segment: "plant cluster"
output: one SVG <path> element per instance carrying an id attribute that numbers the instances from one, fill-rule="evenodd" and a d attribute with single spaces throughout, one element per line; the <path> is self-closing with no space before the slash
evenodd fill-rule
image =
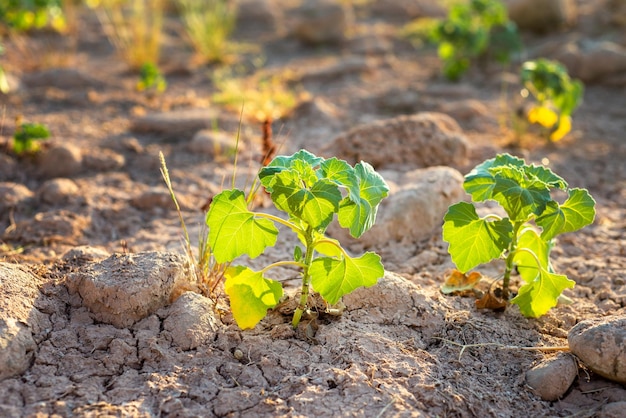
<path id="1" fill-rule="evenodd" d="M 21 31 L 25 31 L 42 28 L 48 25 L 59 31 L 63 31 L 66 26 L 66 22 L 62 7 L 64 0 L 32 0 L 28 1 L 18 0 L 3 0 L 0 4 L 0 23 L 4 23 L 14 30 Z"/>
<path id="2" fill-rule="evenodd" d="M 229 39 L 235 27 L 237 12 L 237 7 L 234 2 L 226 0 L 176 0 L 188 38 L 196 51 L 203 61 L 221 63 L 230 61 L 229 53 L 233 50 L 234 46 Z"/>
<path id="3" fill-rule="evenodd" d="M 502 300 L 508 302 L 511 273 L 516 269 L 524 283 L 510 302 L 518 305 L 522 314 L 528 317 L 539 317 L 555 306 L 563 290 L 574 287 L 575 283 L 564 275 L 555 273 L 550 261 L 550 253 L 555 237 L 561 234 L 576 231 L 593 222 L 595 215 L 595 202 L 586 189 L 568 188 L 566 181 L 544 166 L 529 165 L 522 159 L 506 154 L 501 154 L 478 165 L 466 176 L 463 186 L 475 203 L 491 200 L 497 202 L 506 213 L 506 218 L 491 213 L 480 218 L 473 203 L 461 202 L 450 206 L 444 218 L 443 239 L 449 243 L 449 253 L 460 272 L 465 273 L 479 265 L 498 259 L 503 259 L 505 263 L 502 285 Z M 569 196 L 560 204 L 551 194 L 555 191 L 565 192 Z"/>
<path id="4" fill-rule="evenodd" d="M 167 87 L 167 83 L 165 78 L 162 74 L 157 66 L 153 63 L 145 63 L 141 66 L 139 76 L 139 80 L 136 87 L 140 91 L 153 90 L 161 94 Z"/>
<path id="5" fill-rule="evenodd" d="M 13 137 L 13 152 L 18 155 L 22 155 L 35 152 L 39 149 L 39 147 L 36 141 L 41 141 L 46 139 L 50 136 L 50 132 L 44 125 L 35 123 L 19 123 Z"/>
<path id="6" fill-rule="evenodd" d="M 432 26 L 430 34 L 430 40 L 438 45 L 438 53 L 444 64 L 443 73 L 449 80 L 458 80 L 469 68 L 473 60 L 487 54 L 492 56 L 500 63 L 509 63 L 512 54 L 518 52 L 521 48 L 521 41 L 515 24 L 508 19 L 505 6 L 498 0 L 470 0 L 469 2 L 456 4 L 451 7 L 447 18 Z"/>
<path id="7" fill-rule="evenodd" d="M 535 103 L 529 111 L 527 116 L 530 123 L 536 123 L 547 129 L 549 140 L 557 141 L 564 137 L 571 129 L 571 115 L 580 103 L 583 95 L 584 87 L 581 81 L 571 79 L 565 67 L 557 62 L 544 59 L 539 59 L 534 61 L 528 61 L 523 64 L 521 70 L 521 78 L 524 88 L 521 93 L 523 97 L 533 96 Z"/>
<path id="8" fill-rule="evenodd" d="M 379 203 L 388 193 L 388 187 L 382 178 L 368 163 L 360 162 L 353 167 L 338 158 L 324 159 L 302 150 L 292 155 L 276 157 L 259 172 L 259 181 L 269 195 L 276 208 L 288 215 L 286 219 L 266 213 L 252 211 L 248 208 L 253 195 L 246 196 L 242 190 L 235 189 L 225 190 L 214 197 L 206 217 L 206 222 L 209 229 L 208 243 L 216 263 L 226 266 L 224 288 L 230 299 L 232 313 L 238 325 L 244 329 L 253 327 L 266 315 L 267 310 L 277 305 L 283 296 L 282 284 L 265 276 L 270 269 L 280 266 L 294 266 L 301 269 L 302 283 L 299 303 L 292 320 L 293 328 L 297 327 L 308 305 L 311 286 L 331 306 L 339 302 L 341 297 L 359 287 L 374 285 L 385 272 L 377 254 L 368 252 L 357 258 L 347 253 L 337 240 L 325 236 L 325 231 L 336 215 L 340 226 L 349 230 L 352 237 L 359 237 L 374 224 Z M 233 266 L 231 262 L 244 254 L 254 259 L 276 243 L 279 232 L 276 224 L 286 226 L 297 235 L 301 243 L 293 248 L 293 260 L 281 261 L 271 264 L 259 271 L 255 271 L 245 266 Z"/>

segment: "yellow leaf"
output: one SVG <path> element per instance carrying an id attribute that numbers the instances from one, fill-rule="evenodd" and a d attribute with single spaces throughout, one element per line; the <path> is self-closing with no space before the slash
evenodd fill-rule
<path id="1" fill-rule="evenodd" d="M 564 137 L 571 129 L 571 117 L 567 116 L 561 116 L 559 122 L 558 127 L 550 136 L 550 140 L 554 141 L 558 141 Z"/>
<path id="2" fill-rule="evenodd" d="M 558 120 L 558 116 L 555 112 L 550 109 L 546 107 L 541 106 L 537 106 L 530 109 L 528 116 L 529 123 L 537 123 L 547 128 L 551 128 L 556 124 Z"/>
<path id="3" fill-rule="evenodd" d="M 444 283 L 441 287 L 441 291 L 445 294 L 449 294 L 454 292 L 459 291 L 469 290 L 475 287 L 481 279 L 482 275 L 477 272 L 472 272 L 468 274 L 464 274 L 458 270 L 453 270 L 446 278 Z"/>

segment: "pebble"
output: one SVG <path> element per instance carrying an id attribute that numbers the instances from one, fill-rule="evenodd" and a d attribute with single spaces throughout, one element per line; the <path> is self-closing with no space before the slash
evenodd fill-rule
<path id="1" fill-rule="evenodd" d="M 590 370 L 610 380 L 626 384 L 626 316 L 615 316 L 581 321 L 571 329 L 568 335 L 568 342 L 572 353 L 576 355 Z"/>
<path id="2" fill-rule="evenodd" d="M 562 353 L 554 357 L 543 361 L 526 372 L 526 382 L 541 399 L 547 401 L 554 401 L 561 398 L 565 394 L 572 384 L 577 376 L 578 368 L 575 358 L 570 353 Z"/>
<path id="3" fill-rule="evenodd" d="M 69 143 L 56 144 L 43 152 L 40 158 L 40 162 L 39 167 L 41 175 L 46 178 L 65 177 L 72 177 L 78 174 L 82 169 L 82 163 L 83 157 L 80 148 Z"/>
<path id="4" fill-rule="evenodd" d="M 163 322 L 163 327 L 170 335 L 174 344 L 184 350 L 188 350 L 196 348 L 202 344 L 211 341 L 215 338 L 215 334 L 219 328 L 219 321 L 213 308 L 214 304 L 211 300 L 197 293 L 189 291 L 182 294 L 169 308 L 169 313 Z"/>

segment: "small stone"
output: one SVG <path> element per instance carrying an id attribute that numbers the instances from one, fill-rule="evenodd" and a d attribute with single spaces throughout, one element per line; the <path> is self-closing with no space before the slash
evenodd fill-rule
<path id="1" fill-rule="evenodd" d="M 37 191 L 38 199 L 42 202 L 57 205 L 74 201 L 79 197 L 79 189 L 77 185 L 73 180 L 65 178 L 57 178 L 44 182 Z"/>
<path id="2" fill-rule="evenodd" d="M 66 284 L 71 294 L 79 294 L 85 306 L 90 310 L 96 320 L 122 328 L 130 326 L 168 304 L 174 289 L 186 282 L 186 270 L 184 258 L 175 254 L 160 252 L 145 252 L 134 254 L 115 254 L 100 262 L 84 266 L 81 271 L 73 273 L 68 276 Z"/>
<path id="3" fill-rule="evenodd" d="M 297 20 L 293 31 L 298 40 L 305 44 L 317 45 L 327 43 L 342 43 L 347 37 L 347 33 L 353 19 L 351 8 L 339 1 L 327 0 L 306 0 L 304 4 L 297 11 Z"/>
<path id="4" fill-rule="evenodd" d="M 591 41 L 587 40 L 578 42 L 560 43 L 558 48 L 550 55 L 556 60 L 564 64 L 568 69 L 571 76 L 579 79 L 586 83 L 593 82 L 599 82 L 607 84 L 617 84 L 621 83 L 625 84 L 626 78 L 623 76 L 626 71 L 626 49 L 618 44 L 610 41 Z"/>
<path id="5" fill-rule="evenodd" d="M 47 88 L 54 87 L 61 90 L 82 89 L 91 88 L 101 90 L 105 85 L 105 83 L 80 70 L 67 68 L 57 68 L 23 75 L 23 84 L 30 88 Z"/>
<path id="6" fill-rule="evenodd" d="M 168 315 L 163 322 L 163 327 L 171 336 L 174 344 L 184 350 L 188 350 L 193 349 L 215 338 L 215 333 L 219 327 L 219 322 L 214 311 L 213 302 L 209 299 L 197 293 L 191 292 L 185 292 L 170 306 Z"/>
<path id="7" fill-rule="evenodd" d="M 111 255 L 105 250 L 97 247 L 87 246 L 78 246 L 73 248 L 68 251 L 62 256 L 62 260 L 73 265 L 81 265 L 92 262 L 97 262 L 106 259 Z"/>
<path id="8" fill-rule="evenodd" d="M 0 319 L 0 381 L 20 374 L 27 370 L 29 366 L 36 349 L 36 345 L 31 332 L 26 325 L 12 318 Z"/>
<path id="9" fill-rule="evenodd" d="M 622 384 L 626 384 L 626 316 L 616 316 L 582 321 L 573 327 L 568 334 L 568 342 L 572 353 L 576 355 L 587 367 L 599 375 Z"/>
<path id="10" fill-rule="evenodd" d="M 41 175 L 46 178 L 65 177 L 73 177 L 81 171 L 82 167 L 82 154 L 80 148 L 74 145 L 67 143 L 54 145 L 42 153 L 40 163 L 40 167 Z"/>
<path id="11" fill-rule="evenodd" d="M 24 203 L 33 197 L 34 193 L 27 187 L 19 183 L 7 182 L 0 182 L 0 211 L 4 211 Z"/>
<path id="12" fill-rule="evenodd" d="M 538 395 L 545 401 L 554 401 L 561 398 L 567 391 L 577 377 L 578 367 L 575 359 L 572 355 L 565 353 L 543 361 L 526 372 L 526 382 L 533 390 Z"/>
<path id="13" fill-rule="evenodd" d="M 98 149 L 97 152 L 86 154 L 83 159 L 83 163 L 86 168 L 102 172 L 120 169 L 125 165 L 125 157 L 119 153 L 106 149 Z"/>
<path id="14" fill-rule="evenodd" d="M 163 190 L 160 188 L 153 188 L 132 198 L 130 202 L 133 207 L 143 210 L 148 210 L 156 208 L 160 208 L 170 210 L 175 210 L 176 208 L 171 196 L 167 190 Z M 177 200 L 182 207 L 183 205 L 182 196 L 177 194 Z"/>
<path id="15" fill-rule="evenodd" d="M 576 4 L 574 0 L 505 0 L 505 5 L 507 6 L 509 18 L 522 30 L 529 30 L 541 33 L 553 31 L 559 28 L 573 23 L 576 19 L 577 13 Z"/>
<path id="16" fill-rule="evenodd" d="M 604 405 L 600 411 L 594 416 L 597 418 L 623 418 L 626 410 L 626 401 L 621 401 L 619 402 L 614 402 Z"/>
<path id="17" fill-rule="evenodd" d="M 242 30 L 246 33 L 258 34 L 280 32 L 284 22 L 284 18 L 283 7 L 279 4 L 277 0 L 237 0 L 237 22 L 236 27 Z"/>
<path id="18" fill-rule="evenodd" d="M 218 111 L 212 108 L 195 108 L 191 109 L 183 109 L 166 112 L 150 114 L 135 118 L 131 123 L 131 131 L 142 133 L 153 133 L 161 135 L 166 138 L 181 141 L 194 135 L 197 131 L 205 129 L 211 129 L 216 121 L 221 129 L 233 130 L 237 130 L 239 123 L 238 119 L 227 119 L 221 118 Z"/>
<path id="19" fill-rule="evenodd" d="M 188 146 L 189 150 L 194 153 L 207 155 L 212 157 L 234 155 L 236 147 L 236 134 L 232 134 L 219 131 L 207 130 L 199 130 L 193 137 Z M 242 151 L 243 142 L 239 141 L 239 151 Z"/>

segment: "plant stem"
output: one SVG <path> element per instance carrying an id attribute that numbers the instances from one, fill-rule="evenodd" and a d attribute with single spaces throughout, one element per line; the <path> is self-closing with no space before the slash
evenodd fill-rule
<path id="1" fill-rule="evenodd" d="M 502 297 L 505 301 L 509 301 L 509 291 L 510 277 L 514 267 L 513 261 L 516 251 L 518 239 L 518 234 L 520 229 L 524 223 L 522 222 L 515 222 L 513 226 L 513 234 L 505 264 L 505 269 L 503 277 L 502 290 Z"/>
<path id="2" fill-rule="evenodd" d="M 307 306 L 309 293 L 310 281 L 309 268 L 312 262 L 314 250 L 313 239 L 313 231 L 311 227 L 308 227 L 304 235 L 306 243 L 306 250 L 303 264 L 304 264 L 302 275 L 302 286 L 299 304 L 294 313 L 292 324 L 293 328 L 296 329 Z"/>

